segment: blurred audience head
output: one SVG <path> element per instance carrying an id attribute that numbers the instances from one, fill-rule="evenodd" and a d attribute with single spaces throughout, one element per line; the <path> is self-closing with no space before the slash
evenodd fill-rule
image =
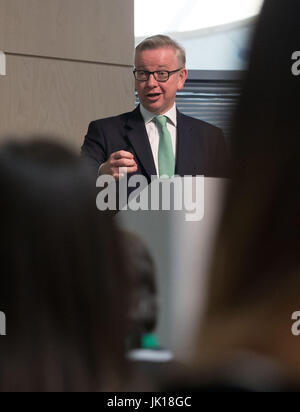
<path id="1" fill-rule="evenodd" d="M 24 143 L 8 143 L 0 149 L 0 184 L 1 192 L 0 215 L 1 228 L 0 251 L 1 268 L 0 283 L 0 310 L 5 312 L 7 321 L 7 336 L 0 338 L 0 391 L 88 391 L 117 390 L 120 386 L 126 370 L 124 359 L 124 342 L 127 331 L 126 321 L 128 288 L 128 280 L 121 249 L 112 218 L 97 211 L 95 203 L 96 194 L 94 181 L 86 167 L 77 156 L 55 143 L 32 141 Z"/>
<path id="2" fill-rule="evenodd" d="M 282 4 L 281 0 L 266 0 L 255 33 L 249 67 L 236 117 L 232 141 L 235 164 L 225 203 L 224 212 L 212 261 L 207 304 L 200 331 L 197 357 L 203 363 L 210 364 L 224 361 L 239 351 L 248 351 L 271 357 L 278 361 L 287 374 L 300 377 L 299 355 L 300 357 L 299 340 L 291 334 L 292 313 L 300 309 L 300 239 L 299 235 L 300 219 L 299 175 L 300 169 L 300 131 L 299 114 L 300 76 L 295 76 L 292 71 L 292 54 L 299 49 L 300 27 L 299 23 L 300 5 L 299 0 L 292 0 Z"/>
<path id="3" fill-rule="evenodd" d="M 152 257 L 147 247 L 142 239 L 136 233 L 123 230 L 120 232 L 123 243 L 126 248 L 126 257 L 128 268 L 132 281 L 132 300 L 129 312 L 130 329 L 127 340 L 127 350 L 142 348 L 144 338 L 148 335 L 154 332 L 158 322 L 158 304 L 157 289 L 155 267 Z"/>

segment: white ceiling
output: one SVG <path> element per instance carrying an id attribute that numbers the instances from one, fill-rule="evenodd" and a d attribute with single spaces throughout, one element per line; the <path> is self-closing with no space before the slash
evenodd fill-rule
<path id="1" fill-rule="evenodd" d="M 160 33 L 182 33 L 231 23 L 246 19 L 258 15 L 264 0 L 135 0 L 135 37 L 144 37 Z"/>

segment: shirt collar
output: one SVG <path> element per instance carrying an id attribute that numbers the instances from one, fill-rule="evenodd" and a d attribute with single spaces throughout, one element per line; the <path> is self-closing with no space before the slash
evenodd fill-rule
<path id="1" fill-rule="evenodd" d="M 164 113 L 164 114 L 171 123 L 176 127 L 177 127 L 177 113 L 176 104 L 175 102 L 173 106 L 168 112 Z M 156 116 L 156 115 L 148 111 L 140 104 L 140 110 L 143 118 L 146 124 L 150 123 Z"/>

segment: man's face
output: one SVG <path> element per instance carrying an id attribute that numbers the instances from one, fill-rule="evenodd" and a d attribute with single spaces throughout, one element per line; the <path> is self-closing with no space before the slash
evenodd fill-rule
<path id="1" fill-rule="evenodd" d="M 172 108 L 174 104 L 176 96 L 176 92 L 183 88 L 187 75 L 186 68 L 178 72 L 170 75 L 168 82 L 157 82 L 152 74 L 147 81 L 136 81 L 136 89 L 138 93 L 140 101 L 144 108 L 150 112 L 158 115 L 162 115 Z M 176 52 L 170 47 L 166 47 L 162 48 L 150 50 L 145 50 L 137 54 L 135 60 L 135 65 L 137 70 L 143 70 L 151 72 L 163 70 L 170 71 L 177 70 L 181 67 L 176 56 Z"/>

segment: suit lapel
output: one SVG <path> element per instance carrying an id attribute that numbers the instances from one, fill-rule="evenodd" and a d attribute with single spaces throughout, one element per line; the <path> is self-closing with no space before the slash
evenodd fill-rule
<path id="1" fill-rule="evenodd" d="M 176 163 L 175 174 L 180 176 L 189 175 L 193 175 L 195 172 L 195 165 L 193 161 L 195 157 L 195 138 L 192 132 L 192 128 L 188 118 L 178 111 L 177 112 L 177 142 L 176 159 Z"/>
<path id="2" fill-rule="evenodd" d="M 152 152 L 144 121 L 139 106 L 129 115 L 125 128 L 127 133 L 127 137 L 134 150 L 142 169 L 144 170 L 149 180 L 152 175 L 157 174 Z M 188 117 L 177 111 L 177 140 L 176 159 L 175 174 L 180 176 L 189 175 L 195 175 L 198 168 L 195 162 L 195 150 L 197 137 L 194 135 L 192 127 Z"/>
<path id="3" fill-rule="evenodd" d="M 144 170 L 149 180 L 152 175 L 156 175 L 156 170 L 152 152 L 144 121 L 142 115 L 141 116 L 139 105 L 130 115 L 127 122 L 126 126 L 127 132 L 127 137 L 133 147 L 139 162 L 141 166 Z"/>

